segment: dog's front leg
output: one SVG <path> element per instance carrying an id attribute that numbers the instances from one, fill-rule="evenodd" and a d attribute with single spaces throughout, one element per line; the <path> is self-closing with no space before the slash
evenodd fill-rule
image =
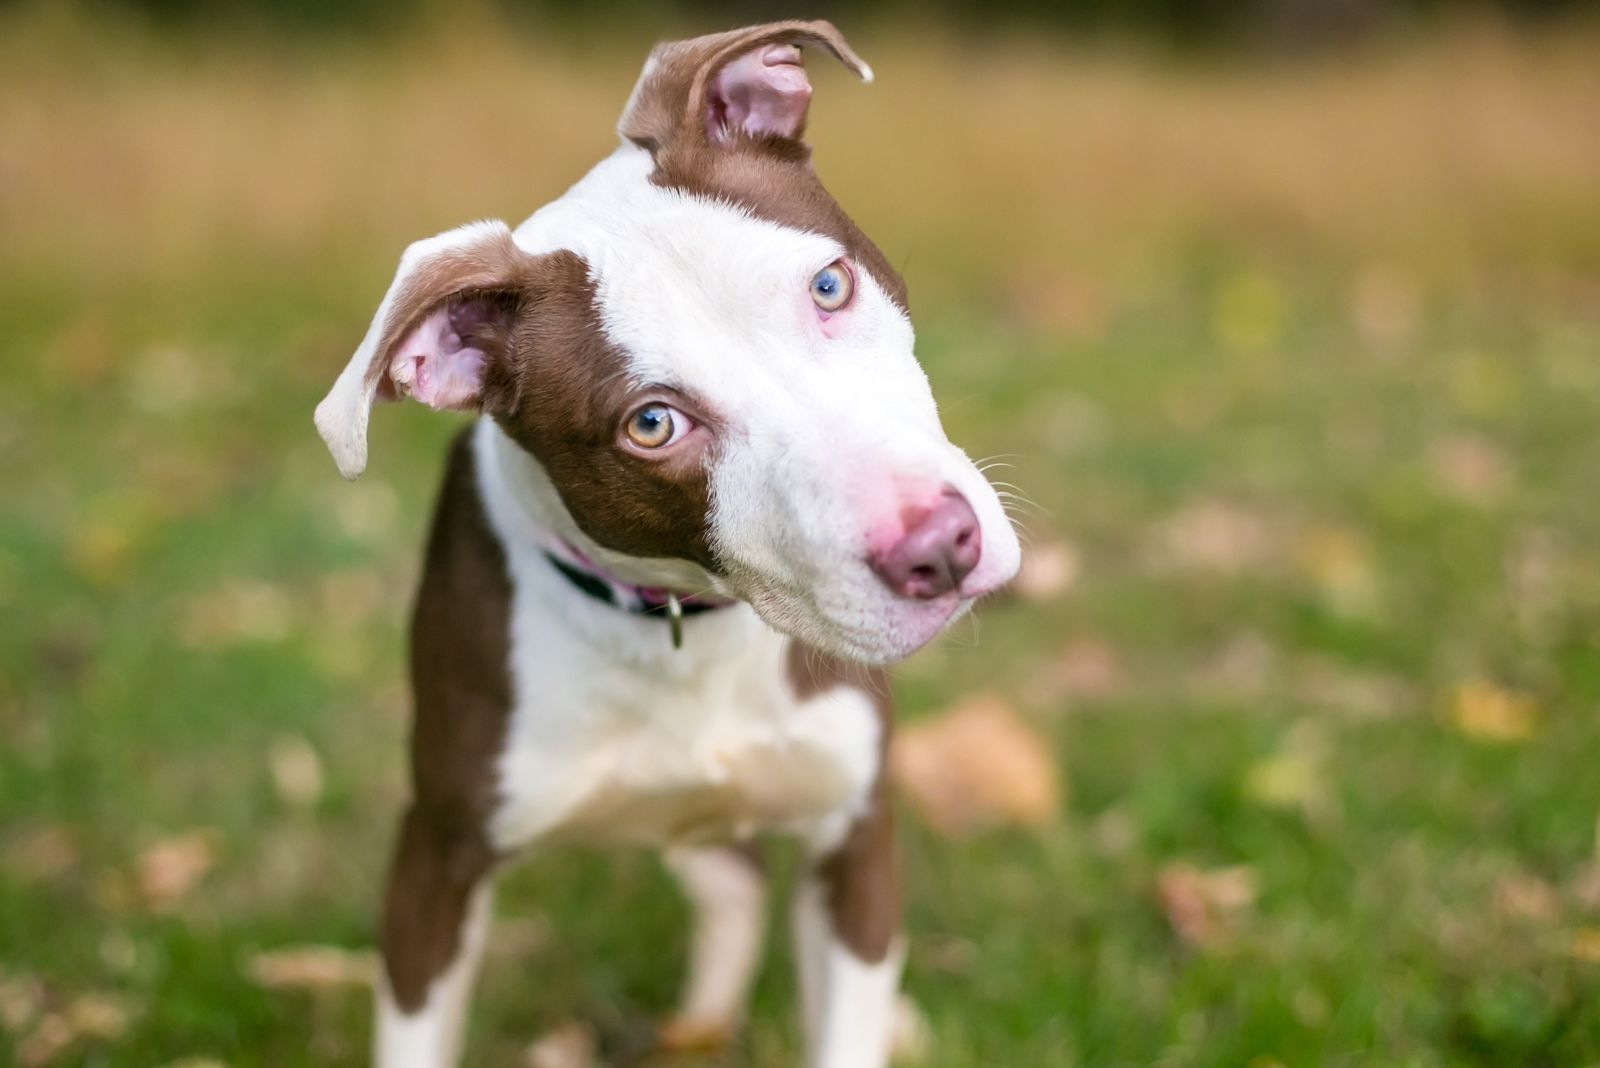
<path id="1" fill-rule="evenodd" d="M 421 806 L 413 806 L 403 821 L 386 894 L 382 931 L 383 972 L 378 981 L 374 1058 L 376 1068 L 452 1068 L 457 1062 L 470 992 L 492 913 L 492 889 L 489 878 L 493 858 L 479 831 Z"/>
<path id="2" fill-rule="evenodd" d="M 805 874 L 795 897 L 793 921 L 810 1068 L 882 1068 L 889 1063 L 894 1037 L 899 982 L 904 950 L 900 932 L 900 886 L 887 793 L 880 781 L 868 811 L 856 820 L 840 843 L 821 852 Z"/>

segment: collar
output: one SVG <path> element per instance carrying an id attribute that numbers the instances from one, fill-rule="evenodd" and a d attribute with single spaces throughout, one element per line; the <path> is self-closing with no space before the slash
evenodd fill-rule
<path id="1" fill-rule="evenodd" d="M 665 620 L 670 624 L 674 649 L 682 647 L 682 621 L 684 617 L 705 613 L 737 603 L 734 599 L 699 593 L 683 593 L 662 587 L 642 586 L 625 582 L 598 565 L 564 538 L 554 537 L 543 547 L 543 554 L 552 567 L 576 589 L 591 598 L 633 615 L 648 616 Z"/>

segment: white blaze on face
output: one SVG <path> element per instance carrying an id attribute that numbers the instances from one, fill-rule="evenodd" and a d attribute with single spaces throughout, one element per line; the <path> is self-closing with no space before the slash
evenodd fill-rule
<path id="1" fill-rule="evenodd" d="M 593 273 L 604 333 L 628 356 L 632 382 L 678 390 L 702 407 L 716 437 L 712 451 L 710 537 L 732 588 L 776 626 L 831 652 L 874 662 L 899 658 L 924 643 L 968 603 L 1011 577 L 1020 558 L 1015 536 L 994 492 L 968 459 L 944 436 L 925 374 L 914 357 L 912 324 L 863 266 L 852 263 L 856 292 L 847 307 L 824 322 L 809 292 L 812 278 L 846 253 L 833 239 L 761 220 L 734 206 L 651 185 L 648 153 L 626 147 L 516 233 L 519 244 L 533 253 L 566 247 L 586 259 Z M 983 546 L 980 562 L 956 592 L 930 600 L 912 600 L 891 592 L 866 563 L 871 548 L 902 533 L 903 513 L 937 497 L 946 486 L 961 492 L 977 515 Z"/>

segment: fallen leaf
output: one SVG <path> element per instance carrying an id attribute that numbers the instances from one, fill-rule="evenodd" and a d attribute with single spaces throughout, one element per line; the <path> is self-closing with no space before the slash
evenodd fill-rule
<path id="1" fill-rule="evenodd" d="M 1496 911 L 1501 915 L 1512 919 L 1544 923 L 1554 921 L 1560 915 L 1560 899 L 1556 890 L 1549 882 L 1529 873 L 1514 873 L 1501 878 L 1496 886 L 1494 899 Z"/>
<path id="2" fill-rule="evenodd" d="M 1372 263 L 1362 268 L 1354 282 L 1350 304 L 1351 321 L 1364 343 L 1376 348 L 1389 349 L 1404 345 L 1415 336 L 1420 319 L 1420 302 L 1414 286 L 1407 277 L 1388 265 Z"/>
<path id="3" fill-rule="evenodd" d="M 1203 689 L 1232 697 L 1257 697 L 1263 694 L 1278 665 L 1279 651 L 1259 633 L 1252 631 L 1234 635 L 1198 672 L 1198 682 Z"/>
<path id="4" fill-rule="evenodd" d="M 60 825 L 40 825 L 28 829 L 8 840 L 0 854 L 0 866 L 15 877 L 27 882 L 50 882 L 62 877 L 78 865 L 79 855 L 77 844 L 71 832 Z"/>
<path id="5" fill-rule="evenodd" d="M 102 992 L 89 992 L 78 995 L 71 1000 L 65 1011 L 66 1018 L 75 1035 L 101 1041 L 118 1040 L 126 1031 L 134 1014 L 129 1002 L 115 995 Z"/>
<path id="6" fill-rule="evenodd" d="M 1043 824 L 1056 814 L 1061 800 L 1058 771 L 1044 742 L 1001 698 L 982 694 L 937 717 L 903 727 L 894 739 L 891 755 L 891 774 L 933 829 L 951 836 L 1009 823 L 1029 825 Z"/>
<path id="7" fill-rule="evenodd" d="M 221 1060 L 204 1056 L 187 1056 L 167 1063 L 163 1068 L 228 1068 L 227 1063 Z"/>
<path id="8" fill-rule="evenodd" d="M 1190 505 L 1166 519 L 1155 531 L 1155 549 L 1158 562 L 1174 564 L 1185 569 L 1233 574 L 1259 563 L 1269 554 L 1272 540 L 1266 522 L 1257 514 L 1223 501 L 1204 501 Z"/>
<path id="9" fill-rule="evenodd" d="M 45 1003 L 46 992 L 42 982 L 34 976 L 0 971 L 0 1028 L 13 1035 L 21 1034 L 40 1015 Z"/>
<path id="10" fill-rule="evenodd" d="M 291 599 L 283 588 L 257 581 L 233 582 L 201 595 L 188 599 L 182 606 L 178 629 L 180 639 L 191 649 L 212 649 L 247 643 L 269 643 L 284 640 L 294 623 Z"/>
<path id="11" fill-rule="evenodd" d="M 1163 909 L 1172 928 L 1185 943 L 1200 949 L 1217 949 L 1231 941 L 1241 916 L 1255 902 L 1257 890 L 1256 872 L 1245 865 L 1206 870 L 1181 862 L 1165 866 L 1158 876 L 1158 891 Z"/>
<path id="12" fill-rule="evenodd" d="M 16 1047 L 18 1061 L 22 1068 L 43 1068 L 54 1061 L 72 1045 L 76 1036 L 66 1018 L 58 1013 L 50 1013 L 40 1018 L 35 1026 Z"/>
<path id="13" fill-rule="evenodd" d="M 1537 704 L 1530 696 L 1509 690 L 1487 681 L 1478 680 L 1461 684 L 1454 692 L 1449 709 L 1450 723 L 1462 733 L 1477 740 L 1498 743 L 1508 743 L 1526 740 L 1536 733 L 1539 723 Z"/>
<path id="14" fill-rule="evenodd" d="M 377 973 L 375 955 L 369 951 L 358 951 L 336 946 L 309 944 L 285 947 L 255 953 L 245 961 L 245 973 L 258 985 L 270 989 L 326 990 L 347 987 L 365 987 L 371 985 Z"/>
<path id="15" fill-rule="evenodd" d="M 1490 505 L 1503 498 L 1512 481 L 1511 462 L 1497 445 L 1481 437 L 1469 436 L 1450 436 L 1434 441 L 1428 449 L 1429 464 L 1436 483 L 1449 496 L 1462 502 L 1477 505 Z"/>
<path id="16" fill-rule="evenodd" d="M 1058 541 L 1033 547 L 1024 552 L 1020 569 L 1012 584 L 1015 591 L 1024 598 L 1035 600 L 1053 599 L 1067 592 L 1077 580 L 1080 569 L 1079 557 L 1075 549 L 1067 543 Z"/>
<path id="17" fill-rule="evenodd" d="M 1312 581 L 1323 601 L 1336 613 L 1346 616 L 1364 616 L 1374 613 L 1379 601 L 1379 583 L 1368 539 L 1360 532 L 1349 527 L 1314 525 L 1300 532 L 1296 548 L 1296 559 L 1303 573 Z"/>
<path id="18" fill-rule="evenodd" d="M 1571 956 L 1587 962 L 1600 963 L 1600 928 L 1589 927 L 1576 929 L 1570 937 L 1568 949 Z"/>
<path id="19" fill-rule="evenodd" d="M 1243 785 L 1244 793 L 1249 799 L 1267 807 L 1289 809 L 1303 808 L 1313 804 L 1324 795 L 1319 763 L 1306 753 L 1282 752 L 1257 761 L 1247 769 Z"/>
<path id="20" fill-rule="evenodd" d="M 303 808 L 314 806 L 321 797 L 323 792 L 322 762 L 316 750 L 308 740 L 299 735 L 283 735 L 273 741 L 268 752 L 268 762 L 274 786 L 280 799 L 291 806 Z"/>
<path id="21" fill-rule="evenodd" d="M 552 1029 L 541 1036 L 528 1047 L 525 1057 L 526 1068 L 596 1068 L 599 1064 L 597 1053 L 597 1040 L 591 1028 L 580 1022 L 571 1022 Z"/>
<path id="22" fill-rule="evenodd" d="M 153 909 L 161 911 L 174 907 L 215 864 L 216 834 L 208 829 L 199 829 L 159 840 L 144 850 L 138 859 L 137 880 L 142 899 Z"/>
<path id="23" fill-rule="evenodd" d="M 1048 680 L 1057 691 L 1066 695 L 1098 698 L 1112 695 L 1122 687 L 1123 675 L 1120 659 L 1115 648 L 1105 641 L 1094 638 L 1081 638 L 1072 641 L 1062 649 L 1047 669 Z"/>

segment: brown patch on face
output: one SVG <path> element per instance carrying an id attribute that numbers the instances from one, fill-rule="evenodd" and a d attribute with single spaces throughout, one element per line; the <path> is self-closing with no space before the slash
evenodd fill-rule
<path id="1" fill-rule="evenodd" d="M 513 695 L 508 663 L 511 590 L 502 547 L 490 527 L 479 497 L 469 434 L 464 431 L 453 444 L 435 515 L 412 622 L 411 655 L 415 716 L 411 749 L 413 802 L 404 819 L 389 878 L 381 937 L 386 973 L 400 1008 L 412 1013 L 423 1005 L 429 984 L 455 959 L 471 893 L 496 860 L 485 827 L 497 800 L 495 764 L 504 746 Z"/>
<path id="2" fill-rule="evenodd" d="M 690 559 L 711 571 L 715 569 L 707 528 L 710 495 L 705 453 L 681 454 L 653 461 L 618 447 L 618 428 L 632 406 L 626 356 L 605 338 L 597 309 L 595 286 L 582 259 L 570 252 L 548 255 L 539 292 L 526 301 L 513 321 L 508 346 L 515 357 L 490 370 L 485 393 L 496 398 L 492 410 L 504 431 L 541 462 L 581 530 L 601 545 L 634 556 Z"/>
<path id="3" fill-rule="evenodd" d="M 796 641 L 789 643 L 785 673 L 791 690 L 800 701 L 844 685 L 862 690 L 872 697 L 880 718 L 879 770 L 866 811 L 853 825 L 841 845 L 817 864 L 816 873 L 821 883 L 832 928 L 840 941 L 862 960 L 874 964 L 886 958 L 899 929 L 902 893 L 895 848 L 892 811 L 884 772 L 892 723 L 892 709 L 887 674 L 881 669 L 852 664 L 830 656 Z"/>

